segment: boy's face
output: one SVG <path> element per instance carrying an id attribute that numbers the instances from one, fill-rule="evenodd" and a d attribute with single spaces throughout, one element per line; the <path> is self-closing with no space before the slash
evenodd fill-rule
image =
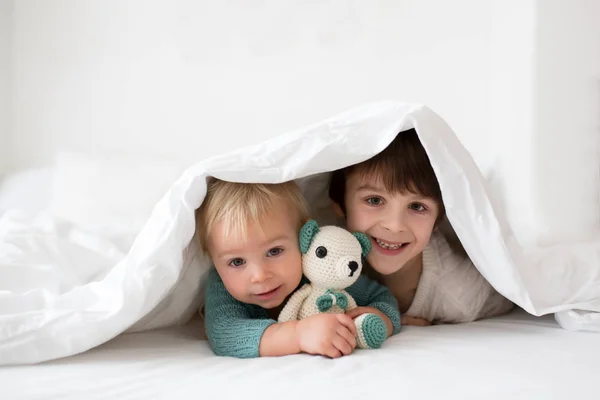
<path id="1" fill-rule="evenodd" d="M 286 204 L 279 202 L 264 219 L 262 224 L 249 222 L 246 227 L 246 235 L 239 238 L 235 235 L 226 236 L 224 231 L 225 227 L 223 223 L 217 223 L 208 240 L 208 249 L 214 264 L 229 293 L 240 302 L 257 305 L 267 309 L 278 307 L 298 286 L 302 277 L 301 255 L 298 238 L 298 223 L 296 215 Z"/>
<path id="2" fill-rule="evenodd" d="M 345 204 L 347 230 L 363 232 L 369 236 L 373 246 L 366 259 L 372 267 L 381 274 L 388 275 L 398 271 L 411 260 L 420 254 L 428 243 L 436 221 L 439 209 L 436 202 L 432 199 L 409 193 L 405 194 L 388 192 L 378 179 L 355 172 L 350 174 L 346 181 Z"/>

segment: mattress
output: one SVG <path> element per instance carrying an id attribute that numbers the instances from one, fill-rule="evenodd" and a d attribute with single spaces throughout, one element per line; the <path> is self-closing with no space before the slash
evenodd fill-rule
<path id="1" fill-rule="evenodd" d="M 571 332 L 560 328 L 551 316 L 534 317 L 519 309 L 507 315 L 468 324 L 424 327 L 404 327 L 401 333 L 391 338 L 380 350 L 357 350 L 352 355 L 335 360 L 316 356 L 302 355 L 244 360 L 214 356 L 202 336 L 202 323 L 197 319 L 182 327 L 124 334 L 88 352 L 67 358 L 30 366 L 0 367 L 0 384 L 3 399 L 87 399 L 259 399 L 280 396 L 287 399 L 326 398 L 350 399 L 381 396 L 392 398 L 495 399 L 578 399 L 597 398 L 597 386 L 594 382 L 600 372 L 600 350 L 597 333 Z"/>

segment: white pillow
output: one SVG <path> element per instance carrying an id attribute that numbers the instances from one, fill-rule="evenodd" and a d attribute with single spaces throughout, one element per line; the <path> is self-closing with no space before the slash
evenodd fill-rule
<path id="1" fill-rule="evenodd" d="M 124 245 L 129 246 L 150 215 L 155 205 L 186 168 L 177 161 L 161 159 L 153 157 L 119 153 L 103 154 L 93 154 L 64 152 L 57 155 L 51 205 L 51 213 L 56 216 L 68 220 L 83 229 L 105 237 L 118 238 L 125 241 Z"/>

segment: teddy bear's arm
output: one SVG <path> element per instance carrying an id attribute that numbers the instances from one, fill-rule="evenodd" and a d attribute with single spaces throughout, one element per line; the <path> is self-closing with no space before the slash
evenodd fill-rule
<path id="1" fill-rule="evenodd" d="M 278 322 L 283 322 L 290 321 L 298 319 L 298 315 L 301 308 L 305 300 L 309 295 L 313 287 L 310 284 L 306 283 L 298 290 L 293 294 L 284 307 L 280 313 L 278 318 Z"/>
<path id="2" fill-rule="evenodd" d="M 353 310 L 351 309 L 357 308 L 357 304 L 355 300 L 348 292 L 344 291 L 344 293 L 347 297 L 348 305 L 346 309 L 346 311 Z"/>

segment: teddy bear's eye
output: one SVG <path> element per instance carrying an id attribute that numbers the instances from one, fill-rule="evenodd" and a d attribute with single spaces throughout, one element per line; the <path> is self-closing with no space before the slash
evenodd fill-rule
<path id="1" fill-rule="evenodd" d="M 324 258 L 327 254 L 327 249 L 323 246 L 319 246 L 316 250 L 315 252 L 317 257 L 320 258 Z"/>

